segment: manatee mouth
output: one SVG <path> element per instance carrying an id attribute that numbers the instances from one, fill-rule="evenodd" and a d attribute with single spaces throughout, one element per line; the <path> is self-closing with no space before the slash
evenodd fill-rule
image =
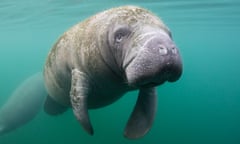
<path id="1" fill-rule="evenodd" d="M 172 63 L 167 63 L 166 67 L 164 68 L 163 73 L 164 76 L 168 82 L 174 82 L 178 80 L 181 76 L 182 74 L 182 66 L 181 64 L 175 65 Z"/>
<path id="2" fill-rule="evenodd" d="M 155 87 L 164 83 L 164 82 L 159 83 L 155 82 L 151 82 L 144 84 L 139 87 L 145 88 L 154 87 Z"/>
<path id="3" fill-rule="evenodd" d="M 171 64 L 167 64 L 160 72 L 154 75 L 150 76 L 142 77 L 136 81 L 135 80 L 135 84 L 139 87 L 143 87 L 145 88 L 158 86 L 164 84 L 166 82 L 174 82 L 178 80 L 181 76 L 182 72 L 182 67 L 180 66 L 174 66 Z"/>

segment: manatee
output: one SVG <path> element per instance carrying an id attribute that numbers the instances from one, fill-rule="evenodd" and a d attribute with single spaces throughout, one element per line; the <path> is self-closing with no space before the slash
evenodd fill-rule
<path id="1" fill-rule="evenodd" d="M 179 51 L 172 38 L 171 32 L 161 19 L 146 9 L 136 6 L 122 6 L 103 11 L 75 25 L 65 32 L 57 41 L 49 52 L 44 68 L 44 79 L 46 88 L 49 95 L 45 102 L 44 110 L 51 115 L 57 115 L 62 113 L 70 107 L 71 107 L 75 116 L 85 131 L 92 135 L 94 131 L 89 117 L 88 110 L 100 108 L 111 104 L 119 99 L 126 93 L 133 90 L 139 90 L 138 99 L 128 121 L 124 131 L 124 137 L 131 139 L 136 139 L 145 135 L 151 127 L 154 119 L 157 107 L 157 99 L 156 86 L 160 85 L 167 81 L 174 82 L 178 80 L 182 73 L 182 63 Z"/>
<path id="2" fill-rule="evenodd" d="M 42 73 L 43 72 L 38 72 L 40 73 L 35 74 L 24 81 L 13 93 L 7 101 L 2 107 L 0 110 L 0 135 L 6 134 L 8 132 L 12 131 L 21 126 L 27 123 L 34 118 L 37 114 L 42 108 L 46 97 L 47 97 L 47 93 L 45 89 L 44 84 Z"/>

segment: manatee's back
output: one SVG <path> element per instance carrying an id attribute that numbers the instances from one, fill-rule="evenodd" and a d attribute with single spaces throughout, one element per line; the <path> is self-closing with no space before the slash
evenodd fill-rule
<path id="1" fill-rule="evenodd" d="M 65 32 L 57 41 L 52 48 L 47 57 L 44 69 L 44 79 L 46 87 L 50 97 L 58 103 L 65 106 L 70 106 L 70 100 L 69 95 L 71 87 L 71 69 L 76 68 L 80 69 L 83 71 L 87 71 L 88 67 L 96 65 L 95 61 L 99 61 L 101 59 L 97 55 L 98 51 L 96 47 L 97 39 L 96 34 L 98 28 L 95 21 L 93 21 L 94 17 L 85 20 L 75 25 Z"/>

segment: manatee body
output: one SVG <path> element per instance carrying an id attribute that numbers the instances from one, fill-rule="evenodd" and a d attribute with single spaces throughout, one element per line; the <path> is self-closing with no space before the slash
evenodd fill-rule
<path id="1" fill-rule="evenodd" d="M 8 132 L 12 131 L 21 126 L 32 120 L 41 109 L 43 105 L 45 99 L 47 95 L 44 85 L 42 73 L 37 73 L 26 80 L 15 90 L 8 100 L 3 106 L 0 110 L 0 135 L 2 135 Z"/>
<path id="2" fill-rule="evenodd" d="M 50 114 L 55 115 L 59 114 L 65 111 L 68 107 L 72 107 L 75 116 L 82 126 L 89 134 L 93 135 L 93 130 L 88 113 L 88 109 L 93 109 L 103 107 L 116 101 L 127 92 L 133 90 L 139 90 L 138 99 L 126 126 L 124 134 L 126 138 L 135 139 L 144 136 L 151 127 L 155 114 L 157 106 L 157 96 L 155 87 L 162 84 L 167 81 L 173 82 L 179 79 L 182 73 L 182 64 L 178 49 L 172 39 L 170 31 L 162 20 L 149 11 L 139 7 L 133 6 L 123 6 L 110 9 L 97 14 L 74 26 L 67 31 L 60 37 L 51 50 L 47 58 L 44 70 L 45 85 L 49 95 L 45 103 L 45 111 Z"/>

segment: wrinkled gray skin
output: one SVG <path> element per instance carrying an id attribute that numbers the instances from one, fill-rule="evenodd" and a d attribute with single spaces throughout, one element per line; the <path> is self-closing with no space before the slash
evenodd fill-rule
<path id="1" fill-rule="evenodd" d="M 0 112 L 0 135 L 2 135 L 14 130 L 19 127 L 25 124 L 34 118 L 41 109 L 43 105 L 45 99 L 47 95 L 44 85 L 42 73 L 37 73 L 26 80 L 16 89 L 5 104 L 1 107 Z"/>
<path id="2" fill-rule="evenodd" d="M 182 71 L 182 62 L 177 48 L 173 41 L 169 30 L 159 18 L 147 10 L 133 6 L 125 6 L 114 8 L 100 13 L 76 25 L 63 34 L 56 43 L 50 52 L 47 59 L 44 72 L 45 83 L 49 96 L 45 104 L 45 111 L 51 114 L 58 114 L 64 111 L 64 107 L 72 107 L 75 116 L 82 126 L 89 134 L 93 135 L 93 130 L 88 113 L 88 109 L 100 108 L 110 104 L 116 101 L 128 91 L 139 89 L 138 99 L 134 109 L 128 121 L 124 134 L 128 139 L 135 139 L 144 136 L 149 130 L 153 122 L 157 106 L 157 96 L 155 87 L 167 81 L 174 82 L 180 78 Z"/>

